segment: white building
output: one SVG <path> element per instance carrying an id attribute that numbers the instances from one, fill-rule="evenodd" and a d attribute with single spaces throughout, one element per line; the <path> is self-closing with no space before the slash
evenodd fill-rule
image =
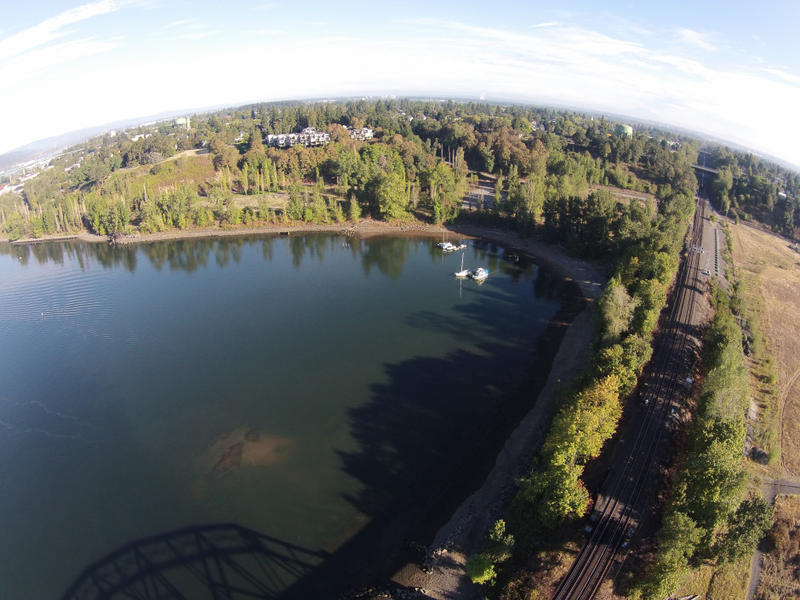
<path id="1" fill-rule="evenodd" d="M 365 141 L 373 138 L 374 134 L 373 130 L 370 128 L 364 127 L 356 129 L 350 127 L 346 127 L 351 138 L 356 140 Z"/>
<path id="2" fill-rule="evenodd" d="M 280 148 L 287 148 L 299 144 L 305 146 L 320 146 L 330 142 L 330 133 L 319 131 L 312 127 L 307 127 L 300 133 L 291 133 L 271 134 L 267 135 L 267 145 Z"/>

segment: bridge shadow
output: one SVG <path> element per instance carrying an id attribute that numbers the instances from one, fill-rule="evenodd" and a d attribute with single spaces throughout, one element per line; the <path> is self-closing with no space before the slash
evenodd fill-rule
<path id="1" fill-rule="evenodd" d="M 278 598 L 294 583 L 308 574 L 328 557 L 326 553 L 308 550 L 235 524 L 228 523 L 192 526 L 130 542 L 86 568 L 62 596 L 62 600 L 97 600 L 121 598 L 143 600 L 167 599 L 183 600 L 259 598 L 267 599 Z"/>

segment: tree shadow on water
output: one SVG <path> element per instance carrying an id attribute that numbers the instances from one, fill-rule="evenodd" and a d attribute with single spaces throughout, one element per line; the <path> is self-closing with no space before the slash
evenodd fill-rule
<path id="1" fill-rule="evenodd" d="M 370 585 L 381 585 L 405 562 L 422 560 L 421 548 L 431 542 L 436 532 L 467 496 L 482 485 L 507 437 L 534 403 L 545 380 L 566 326 L 585 304 L 573 285 L 561 282 L 556 293 L 561 297 L 562 307 L 534 344 L 514 329 L 513 315 L 500 314 L 487 325 L 483 343 L 471 344 L 471 349 L 458 349 L 443 357 L 418 357 L 385 365 L 386 381 L 372 386 L 370 401 L 349 411 L 352 435 L 357 443 L 357 450 L 339 452 L 344 471 L 362 483 L 361 492 L 346 499 L 370 520 L 367 525 L 333 554 L 320 568 L 293 588 L 294 597 L 313 597 L 322 593 L 329 597 Z M 498 304 L 482 297 L 463 306 L 453 318 L 468 324 L 482 319 L 488 307 Z M 457 326 L 445 316 L 421 313 L 412 319 L 413 326 L 451 331 Z M 511 333 L 516 339 L 508 341 L 504 335 Z"/>

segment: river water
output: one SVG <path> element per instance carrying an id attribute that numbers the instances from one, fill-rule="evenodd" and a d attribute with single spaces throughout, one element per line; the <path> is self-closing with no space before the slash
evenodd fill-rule
<path id="1" fill-rule="evenodd" d="M 0 599 L 37 600 L 58 597 L 86 566 L 130 541 L 192 525 L 235 523 L 309 551 L 307 566 L 289 578 L 313 577 L 318 565 L 358 540 L 376 557 L 389 546 L 405 543 L 437 496 L 447 495 L 452 472 L 459 469 L 473 441 L 482 437 L 530 374 L 533 345 L 559 310 L 558 279 L 536 264 L 504 258 L 503 249 L 473 240 L 465 253 L 465 267 L 487 266 L 492 274 L 484 285 L 452 278 L 462 254 L 443 255 L 430 239 L 382 238 L 359 241 L 331 235 L 169 241 L 124 247 L 66 242 L 0 248 Z"/>

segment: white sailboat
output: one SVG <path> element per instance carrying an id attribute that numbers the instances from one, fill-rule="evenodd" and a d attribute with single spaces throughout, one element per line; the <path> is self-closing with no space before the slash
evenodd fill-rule
<path id="1" fill-rule="evenodd" d="M 470 274 L 470 270 L 464 268 L 464 253 L 462 252 L 461 266 L 460 270 L 454 273 L 454 276 L 458 278 L 465 278 L 469 276 Z"/>

